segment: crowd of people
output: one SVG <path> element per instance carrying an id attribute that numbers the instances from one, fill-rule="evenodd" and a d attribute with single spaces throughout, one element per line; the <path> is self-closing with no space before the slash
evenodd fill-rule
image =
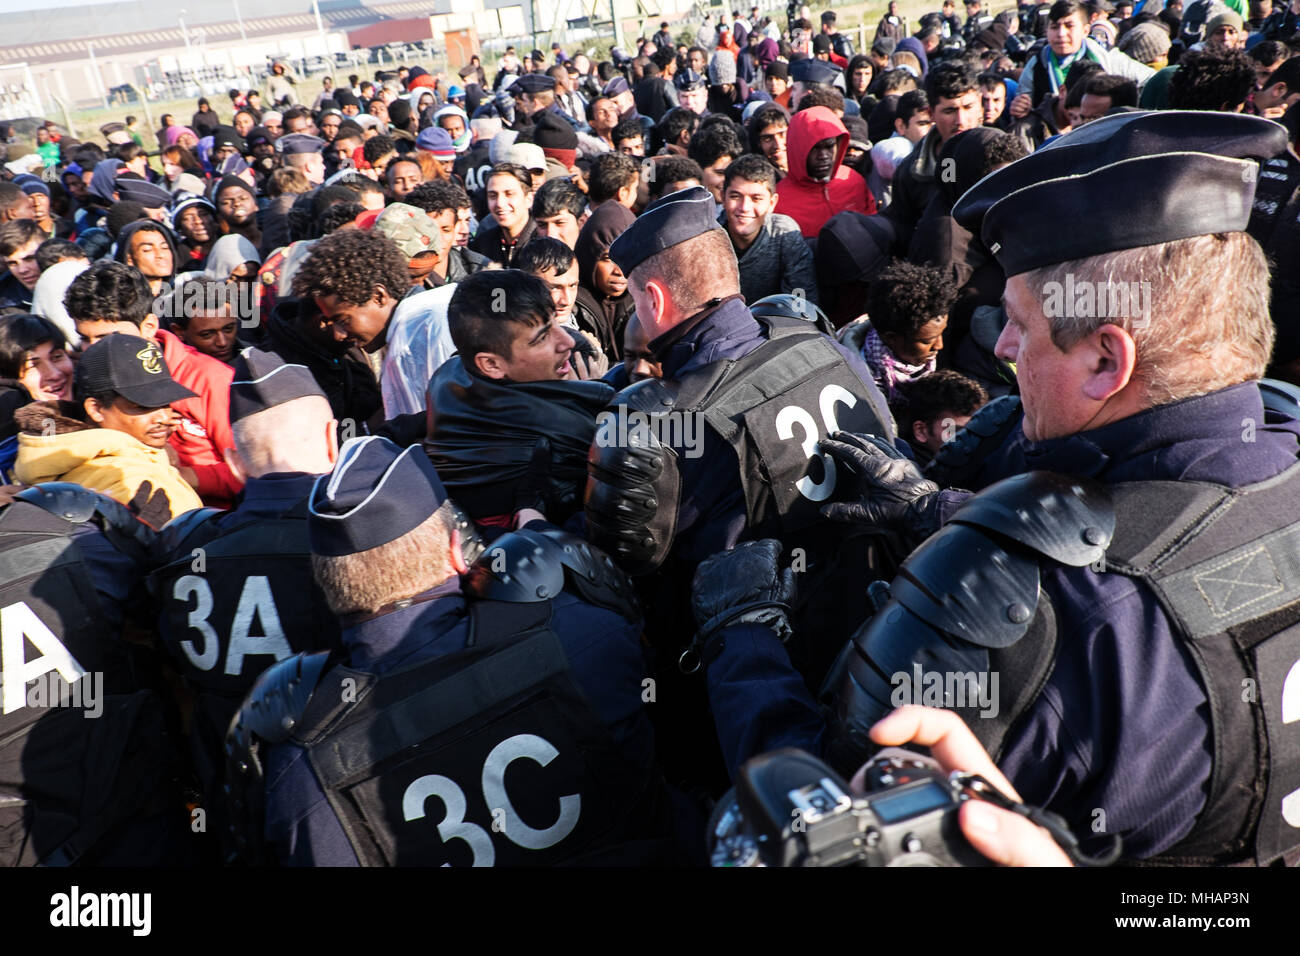
<path id="1" fill-rule="evenodd" d="M 1260 688 L 1256 711 L 1292 699 L 1300 564 L 1279 553 L 1250 601 L 1206 591 L 1205 570 L 1249 565 L 1264 541 L 1292 551 L 1299 424 L 1276 404 L 1300 375 L 1300 1 L 1061 0 L 998 11 L 947 0 L 912 29 L 893 2 L 860 52 L 830 11 L 707 18 L 688 45 L 679 22 L 601 57 L 509 48 L 490 77 L 476 55 L 451 78 L 415 65 L 308 86 L 277 63 L 269 85 L 142 132 L 132 116 L 81 142 L 49 121 L 0 181 L 0 446 L 4 715 L 0 720 L 0 788 L 27 801 L 0 807 L 0 860 L 9 863 L 546 864 L 651 865 L 704 863 L 708 813 L 747 760 L 786 745 L 815 752 L 848 780 L 879 744 L 931 745 L 1062 816 L 1082 838 L 1122 837 L 1127 859 L 1187 863 L 1295 860 L 1300 761 L 1287 718 L 1233 711 L 1241 680 Z M 998 863 L 1068 862 L 1045 832 L 992 805 L 962 811 L 965 837 Z M 891 676 L 912 668 L 993 676 L 993 717 L 948 695 L 899 714 Z M 99 676 L 106 719 L 88 722 L 30 694 L 55 674 L 69 688 Z"/>

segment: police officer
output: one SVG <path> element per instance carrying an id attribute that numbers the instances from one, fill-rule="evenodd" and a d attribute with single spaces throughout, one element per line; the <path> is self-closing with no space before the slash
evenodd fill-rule
<path id="1" fill-rule="evenodd" d="M 823 333 L 803 315 L 756 317 L 741 299 L 736 259 L 709 192 L 696 187 L 670 194 L 655 203 L 611 245 L 610 254 L 625 275 L 655 361 L 662 364 L 663 378 L 636 384 L 616 395 L 593 445 L 586 509 L 590 539 L 635 574 L 658 569 L 671 554 L 689 573 L 697 562 L 746 538 L 770 535 L 802 548 L 811 573 L 833 545 L 818 512 L 821 503 L 838 498 L 836 465 L 816 449 L 817 440 L 838 429 L 865 431 L 893 439 L 893 425 L 884 401 L 861 359 Z M 652 428 L 638 431 L 633 413 L 653 416 Z"/>
<path id="2" fill-rule="evenodd" d="M 163 702 L 140 678 L 123 629 L 144 625 L 150 609 L 142 583 L 155 533 L 120 503 L 71 483 L 47 483 L 21 491 L 0 510 L 0 549 L 4 570 L 0 588 L 0 780 L 0 865 L 180 865 L 192 862 L 188 845 L 189 825 L 179 789 L 174 784 L 177 766 Z"/>
<path id="3" fill-rule="evenodd" d="M 497 540 L 472 568 L 467 568 L 445 490 L 419 447 L 403 450 L 379 437 L 346 442 L 332 475 L 318 479 L 310 498 L 308 524 L 316 578 L 344 630 L 342 664 L 329 670 L 325 654 L 299 656 L 267 670 L 246 700 L 230 736 L 235 819 L 255 821 L 243 829 L 249 855 L 257 859 L 260 835 L 274 860 L 301 865 L 540 865 L 581 862 L 648 862 L 664 847 L 666 792 L 654 772 L 652 731 L 644 710 L 639 621 L 627 579 L 584 541 L 539 522 Z M 264 799 L 264 826 L 255 823 Z"/>
<path id="4" fill-rule="evenodd" d="M 1300 422 L 1265 411 L 1258 385 L 1272 346 L 1266 259 L 1246 228 L 1255 188 L 1257 162 L 1286 148 L 1286 131 L 1259 117 L 1174 111 L 1109 116 L 981 181 L 958 201 L 954 218 L 985 241 L 1005 270 L 1008 321 L 995 351 L 1015 366 L 1024 412 L 1006 440 L 969 472 L 979 493 L 960 503 L 868 439 L 823 443 L 860 481 L 861 500 L 836 516 L 897 523 L 919 535 L 944 525 L 908 558 L 885 607 L 856 635 L 837 686 L 831 755 L 849 769 L 869 748 L 866 730 L 880 714 L 962 674 L 966 699 L 947 695 L 1028 803 L 1047 804 L 1083 833 L 1121 834 L 1126 856 L 1175 864 L 1294 861 L 1300 853 L 1300 735 L 1293 726 L 1300 655 L 1296 535 L 1300 535 Z M 1120 167 L 1146 184 L 1144 190 L 1099 203 L 1097 184 Z M 1061 230 L 1087 209 L 1091 229 Z"/>
<path id="5" fill-rule="evenodd" d="M 703 683 L 681 675 L 699 668 L 697 648 L 687 647 L 694 629 L 685 600 L 696 563 L 747 538 L 779 537 L 785 545 L 784 560 L 803 572 L 791 656 L 813 687 L 869 608 L 859 581 L 869 578 L 881 555 L 866 536 L 844 537 L 820 518 L 820 504 L 843 496 L 836 465 L 816 449 L 816 440 L 845 427 L 893 438 L 893 421 L 864 364 L 793 308 L 788 316 L 752 313 L 741 298 L 737 262 L 709 191 L 697 187 L 669 194 L 653 204 L 609 248 L 626 278 L 654 361 L 661 363 L 663 377 L 638 383 L 620 392 L 601 416 L 591 454 L 585 508 L 589 539 L 638 576 L 663 701 L 654 711 L 669 782 L 712 790 L 723 783 L 722 761 L 699 729 L 709 721 Z"/>
<path id="6" fill-rule="evenodd" d="M 317 476 L 330 472 L 337 453 L 336 426 L 327 399 L 306 367 L 285 363 L 276 354 L 248 348 L 236 358 L 230 393 L 231 425 L 235 448 L 225 451 L 232 472 L 247 482 L 241 503 L 233 510 L 199 509 L 172 521 L 158 539 L 162 565 L 149 581 L 161 604 L 158 625 L 161 645 L 196 697 L 191 719 L 191 751 L 207 808 L 220 814 L 219 795 L 224 765 L 224 734 L 243 697 L 263 669 L 298 652 L 338 648 L 338 627 L 312 577 L 306 524 L 308 495 Z"/>

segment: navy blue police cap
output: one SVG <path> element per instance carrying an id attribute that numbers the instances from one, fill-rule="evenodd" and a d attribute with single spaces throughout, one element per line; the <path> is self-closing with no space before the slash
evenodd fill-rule
<path id="1" fill-rule="evenodd" d="M 145 180 L 121 177 L 116 180 L 115 185 L 121 200 L 138 202 L 146 208 L 153 209 L 165 207 L 170 203 L 172 197 L 169 191 Z"/>
<path id="2" fill-rule="evenodd" d="M 1214 233 L 1244 231 L 1251 214 L 1259 165 L 1255 162 L 1281 154 L 1288 143 L 1286 128 L 1270 120 L 1241 114 L 1191 111 L 1125 112 L 1097 119 L 982 179 L 961 196 L 951 213 L 959 224 L 980 236 L 1008 276 L 1057 263 Z"/>
<path id="3" fill-rule="evenodd" d="M 294 133 L 280 137 L 275 143 L 277 152 L 285 156 L 314 153 L 318 153 L 326 145 L 326 141 L 313 135 L 302 133 Z"/>
<path id="4" fill-rule="evenodd" d="M 311 396 L 326 397 L 309 370 L 301 364 L 287 364 L 277 354 L 250 347 L 242 351 L 234 360 L 234 373 L 229 396 L 230 420 L 232 424 L 253 414 L 296 399 Z"/>
<path id="5" fill-rule="evenodd" d="M 828 85 L 835 85 L 837 80 L 843 75 L 839 69 L 829 62 L 813 58 L 804 58 L 792 62 L 789 67 L 789 75 L 791 79 L 806 84 L 816 83 Z"/>
<path id="6" fill-rule="evenodd" d="M 313 553 L 326 556 L 342 556 L 363 552 L 394 541 L 418 527 L 448 499 L 445 488 L 421 446 L 417 444 L 404 449 L 382 437 L 370 436 L 351 439 L 342 446 L 333 472 L 317 479 L 308 502 L 308 532 Z"/>
<path id="7" fill-rule="evenodd" d="M 675 73 L 674 84 L 678 91 L 689 91 L 707 88 L 708 84 L 707 79 L 695 70 L 688 68 Z"/>
<path id="8" fill-rule="evenodd" d="M 512 85 L 513 90 L 531 95 L 546 91 L 554 91 L 556 87 L 556 82 L 554 78 L 544 73 L 529 73 L 518 78 Z"/>
<path id="9" fill-rule="evenodd" d="M 710 230 L 722 228 L 717 221 L 718 211 L 711 193 L 702 187 L 697 186 L 667 194 L 654 202 L 610 245 L 609 254 L 625 276 L 630 276 L 633 270 L 647 259 L 663 250 L 694 238 Z"/>
<path id="10" fill-rule="evenodd" d="M 613 97 L 630 91 L 630 87 L 627 80 L 622 76 L 615 76 L 606 83 L 602 90 L 602 96 L 609 97 Z"/>

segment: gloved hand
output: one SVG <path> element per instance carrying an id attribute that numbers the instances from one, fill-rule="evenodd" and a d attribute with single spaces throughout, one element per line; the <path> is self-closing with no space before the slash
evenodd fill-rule
<path id="1" fill-rule="evenodd" d="M 782 551 L 781 543 L 773 538 L 738 544 L 734 549 L 711 556 L 698 566 L 692 588 L 692 610 L 698 627 L 696 640 L 683 659 L 693 651 L 699 653 L 706 665 L 711 658 L 709 639 L 726 626 L 740 622 L 758 623 L 770 627 L 784 642 L 792 635 L 788 614 L 796 592 L 794 571 L 790 568 L 781 569 L 779 563 Z"/>
<path id="2" fill-rule="evenodd" d="M 831 520 L 895 529 L 921 541 L 939 529 L 939 513 L 940 487 L 921 475 L 915 464 L 906 458 L 891 444 L 874 436 L 843 432 L 836 432 L 820 442 L 820 448 L 856 477 L 859 500 L 855 502 L 834 502 L 822 507 L 821 512 Z"/>
<path id="3" fill-rule="evenodd" d="M 133 498 L 127 504 L 127 508 L 138 518 L 156 530 L 161 529 L 173 516 L 170 502 L 165 489 L 154 489 L 151 480 L 142 482 Z"/>

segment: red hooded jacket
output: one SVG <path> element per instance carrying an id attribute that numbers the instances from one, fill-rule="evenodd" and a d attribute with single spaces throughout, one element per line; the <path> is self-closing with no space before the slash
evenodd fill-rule
<path id="1" fill-rule="evenodd" d="M 170 443 L 176 451 L 181 465 L 193 468 L 198 478 L 198 493 L 206 506 L 230 509 L 243 485 L 226 465 L 222 453 L 224 449 L 234 447 L 229 415 L 229 394 L 234 372 L 233 368 L 185 344 L 173 333 L 160 329 L 156 336 L 171 375 L 176 382 L 196 393 L 197 397 L 172 403 L 172 407 L 181 417 L 180 427 L 171 435 Z"/>
<path id="2" fill-rule="evenodd" d="M 865 179 L 856 172 L 842 165 L 851 138 L 844 125 L 829 108 L 818 106 L 795 113 L 791 121 L 787 144 L 789 172 L 776 188 L 779 199 L 777 211 L 794 219 L 798 224 L 803 238 L 815 238 L 826 221 L 837 213 L 849 210 L 869 215 L 877 213 L 876 204 L 868 189 Z M 816 142 L 835 137 L 838 143 L 831 181 L 818 183 L 807 176 L 806 159 Z"/>

